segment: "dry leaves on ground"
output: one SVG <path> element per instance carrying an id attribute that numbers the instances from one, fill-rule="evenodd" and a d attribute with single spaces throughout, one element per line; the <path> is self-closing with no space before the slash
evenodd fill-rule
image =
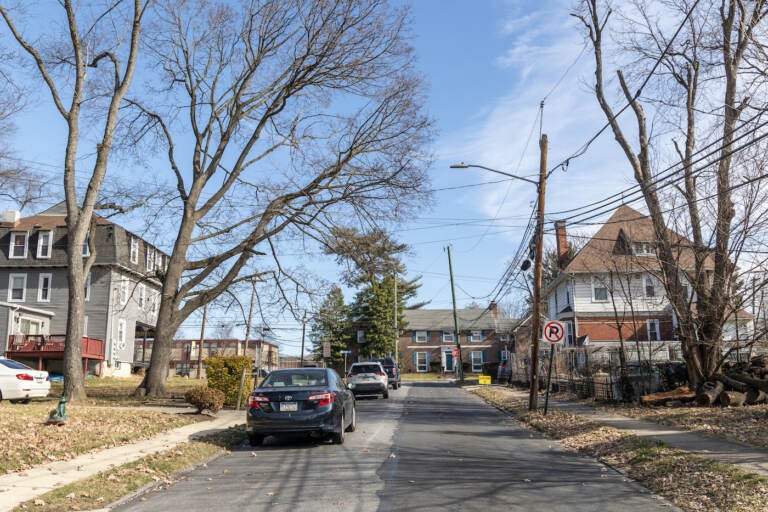
<path id="1" fill-rule="evenodd" d="M 36 465 L 57 460 L 68 459 L 95 449 L 107 448 L 150 437 L 155 434 L 193 422 L 194 418 L 141 409 L 110 407 L 98 407 L 73 404 L 67 406 L 67 423 L 61 426 L 45 425 L 49 413 L 55 406 L 55 402 L 34 402 L 27 404 L 13 404 L 6 401 L 0 403 L 0 474 L 27 469 Z"/>

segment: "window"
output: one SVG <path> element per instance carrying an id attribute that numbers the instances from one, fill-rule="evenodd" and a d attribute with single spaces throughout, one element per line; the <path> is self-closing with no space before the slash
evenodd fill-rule
<path id="1" fill-rule="evenodd" d="M 9 258 L 26 258 L 27 254 L 27 240 L 28 234 L 26 233 L 14 232 L 16 233 L 11 233 L 11 244 L 9 254 Z"/>
<path id="2" fill-rule="evenodd" d="M 482 372 L 482 365 L 485 359 L 484 355 L 484 351 L 470 351 L 469 356 L 471 367 L 471 372 L 478 373 Z"/>
<path id="3" fill-rule="evenodd" d="M 146 288 L 144 284 L 140 284 L 138 288 L 138 304 L 139 308 L 143 310 L 144 309 L 147 302 L 146 299 Z"/>
<path id="4" fill-rule="evenodd" d="M 653 276 L 647 273 L 644 277 L 644 287 L 645 297 L 652 298 L 656 296 L 655 289 L 655 280 Z"/>
<path id="5" fill-rule="evenodd" d="M 455 332 L 451 331 L 452 332 L 443 332 L 442 335 L 442 341 L 445 342 L 455 342 L 456 340 Z"/>
<path id="6" fill-rule="evenodd" d="M 130 262 L 134 264 L 138 264 L 139 242 L 137 238 L 131 238 L 130 243 Z"/>
<path id="7" fill-rule="evenodd" d="M 119 293 L 119 301 L 121 305 L 127 304 L 129 296 L 128 293 L 128 283 L 127 279 L 123 278 L 120 282 Z"/>
<path id="8" fill-rule="evenodd" d="M 574 338 L 574 334 L 573 323 L 569 321 L 565 321 L 567 322 L 564 322 L 566 330 L 566 345 L 574 345 L 575 341 Z"/>
<path id="9" fill-rule="evenodd" d="M 421 373 L 428 372 L 429 367 L 428 362 L 428 352 L 414 352 L 414 364 L 416 368 L 416 371 Z"/>
<path id="10" fill-rule="evenodd" d="M 365 331 L 363 330 L 358 330 L 357 333 L 357 343 L 360 344 L 365 344 L 367 341 L 365 335 Z"/>
<path id="11" fill-rule="evenodd" d="M 32 319 L 26 318 L 21 318 L 20 323 L 20 332 L 24 334 L 31 335 L 39 335 L 40 333 L 41 325 L 40 321 Z"/>
<path id="12" fill-rule="evenodd" d="M 51 258 L 51 242 L 52 240 L 51 231 L 38 231 L 37 256 L 39 258 Z"/>
<path id="13" fill-rule="evenodd" d="M 83 337 L 88 337 L 88 316 L 86 315 L 84 315 L 83 320 Z"/>
<path id="14" fill-rule="evenodd" d="M 415 331 L 414 334 L 414 341 L 417 342 L 427 342 L 428 340 L 428 332 L 426 331 Z"/>
<path id="15" fill-rule="evenodd" d="M 470 342 L 477 342 L 482 341 L 483 336 L 482 335 L 482 331 L 480 330 L 471 330 L 468 335 L 467 337 L 467 341 Z"/>
<path id="16" fill-rule="evenodd" d="M 647 319 L 647 325 L 648 341 L 660 341 L 659 323 L 659 319 Z"/>
<path id="17" fill-rule="evenodd" d="M 91 282 L 91 274 L 90 271 L 86 277 L 84 287 L 84 299 L 86 302 L 90 300 Z"/>
<path id="18" fill-rule="evenodd" d="M 9 274 L 9 283 L 8 302 L 25 302 L 26 282 L 26 274 Z"/>
<path id="19" fill-rule="evenodd" d="M 507 361 L 510 359 L 511 355 L 511 351 L 507 350 L 503 350 L 499 352 L 500 360 L 501 361 Z"/>
<path id="20" fill-rule="evenodd" d="M 633 242 L 632 245 L 633 254 L 639 256 L 644 256 L 653 255 L 652 244 L 649 242 Z"/>
<path id="21" fill-rule="evenodd" d="M 86 257 L 90 256 L 90 240 L 89 235 L 86 235 L 82 248 L 82 257 Z"/>
<path id="22" fill-rule="evenodd" d="M 154 269 L 154 251 L 151 247 L 147 246 L 146 259 L 146 270 L 149 271 L 153 271 Z"/>
<path id="23" fill-rule="evenodd" d="M 158 312 L 160 297 L 159 293 L 153 293 L 152 296 L 152 301 L 151 310 L 154 315 Z"/>
<path id="24" fill-rule="evenodd" d="M 155 268 L 159 270 L 165 269 L 164 268 L 164 263 L 163 265 L 164 258 L 163 254 L 159 251 L 156 251 L 156 261 Z"/>
<path id="25" fill-rule="evenodd" d="M 45 274 L 40 274 L 39 279 L 38 294 L 37 298 L 38 302 L 50 302 L 51 288 L 52 274 L 47 273 Z"/>
<path id="26" fill-rule="evenodd" d="M 592 298 L 593 302 L 608 302 L 608 291 L 607 287 L 601 278 L 595 276 L 592 280 Z"/>

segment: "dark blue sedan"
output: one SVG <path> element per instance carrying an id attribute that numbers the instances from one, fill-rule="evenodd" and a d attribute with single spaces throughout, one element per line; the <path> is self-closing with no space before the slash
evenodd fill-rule
<path id="1" fill-rule="evenodd" d="M 335 370 L 326 368 L 295 368 L 272 371 L 250 395 L 248 401 L 246 429 L 252 446 L 259 446 L 268 435 L 305 434 L 317 438 L 328 439 L 337 444 L 343 444 L 345 432 L 353 432 L 356 428 L 355 397 Z"/>

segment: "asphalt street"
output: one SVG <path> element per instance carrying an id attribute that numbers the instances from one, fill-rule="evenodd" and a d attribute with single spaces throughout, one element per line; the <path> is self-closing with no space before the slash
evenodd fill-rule
<path id="1" fill-rule="evenodd" d="M 449 382 L 408 383 L 385 399 L 358 399 L 358 431 L 348 434 L 344 445 L 334 445 L 304 440 L 268 438 L 265 446 L 254 448 L 244 445 L 183 476 L 170 486 L 162 485 L 120 505 L 113 510 L 132 511 L 183 510 L 187 512 L 218 510 L 281 511 L 491 511 L 594 512 L 605 511 L 648 512 L 678 510 L 608 466 L 566 450 L 557 443 L 521 426 L 517 421 Z"/>

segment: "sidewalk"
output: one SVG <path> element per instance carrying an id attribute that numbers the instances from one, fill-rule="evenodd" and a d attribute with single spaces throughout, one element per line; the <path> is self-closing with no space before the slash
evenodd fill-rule
<path id="1" fill-rule="evenodd" d="M 643 438 L 659 441 L 694 455 L 731 465 L 745 471 L 768 477 L 768 449 L 733 441 L 700 435 L 692 432 L 599 410 L 593 406 L 574 401 L 559 400 L 549 395 L 549 409 L 558 409 L 571 414 L 585 417 L 592 421 L 619 429 Z M 528 391 L 513 390 L 513 393 L 519 393 L 520 398 L 527 399 L 529 395 Z M 544 400 L 543 394 L 539 400 L 539 407 L 543 412 Z"/>
<path id="2" fill-rule="evenodd" d="M 182 442 L 219 431 L 245 422 L 245 411 L 221 410 L 212 420 L 199 422 L 165 432 L 149 439 L 90 453 L 65 461 L 58 461 L 33 468 L 29 470 L 0 476 L 0 512 L 8 512 L 23 502 L 30 500 L 59 487 L 90 477 L 113 467 L 128 463 L 148 455 L 171 448 Z"/>

